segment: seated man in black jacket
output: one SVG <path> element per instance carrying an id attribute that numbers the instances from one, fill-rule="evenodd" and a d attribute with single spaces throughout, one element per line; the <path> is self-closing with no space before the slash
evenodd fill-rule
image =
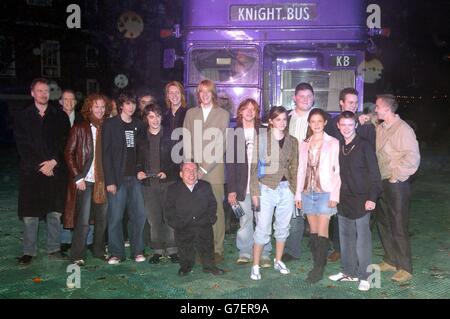
<path id="1" fill-rule="evenodd" d="M 175 241 L 178 248 L 178 252 L 180 268 L 178 272 L 179 276 L 184 276 L 190 273 L 195 263 L 195 251 L 196 249 L 202 260 L 203 268 L 203 272 L 211 273 L 215 275 L 223 274 L 223 270 L 214 266 L 214 241 L 212 225 L 217 221 L 216 213 L 217 203 L 209 183 L 202 180 L 198 180 L 198 164 L 190 162 L 183 162 L 180 167 L 180 177 L 183 180 L 169 186 L 166 200 L 165 213 L 166 221 L 175 231 Z"/>

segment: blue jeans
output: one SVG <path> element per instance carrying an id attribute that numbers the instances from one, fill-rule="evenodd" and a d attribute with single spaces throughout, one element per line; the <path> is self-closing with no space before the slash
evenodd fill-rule
<path id="1" fill-rule="evenodd" d="M 23 217 L 24 228 L 23 229 L 23 255 L 36 256 L 37 254 L 37 242 L 38 238 L 39 218 L 37 217 Z M 60 249 L 61 213 L 55 212 L 51 212 L 46 215 L 47 233 L 47 252 L 50 254 L 61 250 Z"/>
<path id="2" fill-rule="evenodd" d="M 61 244 L 71 244 L 72 242 L 72 233 L 73 231 L 69 229 L 62 228 L 60 239 Z M 89 229 L 87 238 L 86 243 L 86 245 L 90 245 L 94 243 L 93 242 L 94 225 L 89 225 Z"/>
<path id="3" fill-rule="evenodd" d="M 367 271 L 367 267 L 371 264 L 372 248 L 372 242 L 370 226 L 370 212 L 358 219 L 349 219 L 338 214 L 339 224 L 339 230 L 340 240 L 342 272 L 347 275 L 353 277 L 357 277 L 361 280 L 366 280 L 371 273 Z"/>
<path id="4" fill-rule="evenodd" d="M 116 194 L 108 193 L 108 250 L 112 256 L 117 257 L 121 259 L 125 258 L 125 253 L 123 233 L 123 218 L 126 207 L 127 209 L 131 233 L 129 233 L 130 240 L 131 256 L 133 258 L 138 255 L 143 254 L 144 247 L 143 234 L 144 227 L 146 220 L 146 215 L 144 207 L 144 203 L 141 183 L 133 176 L 126 176 L 122 185 L 118 187 Z"/>
<path id="5" fill-rule="evenodd" d="M 254 217 L 253 212 L 251 206 L 251 198 L 250 194 L 247 194 L 244 201 L 238 201 L 241 207 L 245 213 L 239 220 L 240 224 L 240 228 L 237 232 L 236 241 L 236 245 L 239 250 L 239 257 L 245 257 L 250 258 L 253 254 Z M 263 248 L 263 253 L 261 254 L 265 257 L 269 257 L 272 248 L 270 240 Z"/>
<path id="6" fill-rule="evenodd" d="M 278 242 L 285 242 L 289 234 L 290 221 L 294 210 L 294 196 L 289 187 L 289 183 L 286 181 L 282 181 L 275 190 L 274 190 L 263 184 L 259 184 L 261 188 L 260 205 L 261 212 L 256 213 L 256 227 L 254 235 L 254 241 L 256 244 L 263 245 L 267 244 L 271 239 L 273 216 L 275 213 L 275 222 L 273 223 L 274 231 L 274 236 Z"/>

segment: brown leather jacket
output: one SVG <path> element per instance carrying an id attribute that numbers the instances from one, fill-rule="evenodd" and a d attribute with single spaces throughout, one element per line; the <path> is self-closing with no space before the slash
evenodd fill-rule
<path id="1" fill-rule="evenodd" d="M 69 172 L 69 180 L 67 193 L 67 197 L 63 219 L 64 228 L 75 228 L 76 212 L 75 208 L 76 204 L 76 198 L 77 190 L 75 181 L 85 177 L 88 172 L 93 160 L 94 154 L 93 143 L 93 139 L 89 121 L 84 121 L 74 125 L 71 129 L 64 153 Z"/>

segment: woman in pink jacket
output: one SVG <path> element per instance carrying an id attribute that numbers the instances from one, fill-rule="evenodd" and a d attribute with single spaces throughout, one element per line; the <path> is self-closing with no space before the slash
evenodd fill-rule
<path id="1" fill-rule="evenodd" d="M 322 279 L 324 270 L 327 260 L 327 253 L 329 244 L 328 235 L 329 218 L 337 212 L 336 206 L 339 201 L 339 194 L 341 182 L 339 172 L 339 141 L 324 132 L 324 128 L 326 124 L 327 115 L 322 109 L 314 109 L 309 113 L 308 120 L 309 126 L 305 140 L 300 142 L 299 151 L 299 164 L 297 178 L 297 186 L 295 198 L 297 208 L 302 210 L 303 214 L 307 216 L 307 219 L 310 226 L 310 244 L 314 265 L 313 269 L 309 272 L 306 280 L 310 283 L 315 283 Z"/>

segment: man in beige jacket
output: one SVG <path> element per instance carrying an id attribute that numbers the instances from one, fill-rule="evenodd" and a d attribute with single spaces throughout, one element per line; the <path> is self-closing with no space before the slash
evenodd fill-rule
<path id="1" fill-rule="evenodd" d="M 200 106 L 189 109 L 186 114 L 183 126 L 189 133 L 188 136 L 183 136 L 183 151 L 185 157 L 199 164 L 199 172 L 198 177 L 210 183 L 217 202 L 217 222 L 213 225 L 214 239 L 215 262 L 219 263 L 223 261 L 224 242 L 225 232 L 225 220 L 223 207 L 224 191 L 224 159 L 226 130 L 229 124 L 230 114 L 225 110 L 219 107 L 218 102 L 215 84 L 209 80 L 202 80 L 197 87 L 197 96 Z"/>
<path id="2" fill-rule="evenodd" d="M 418 143 L 413 129 L 395 113 L 398 107 L 398 103 L 392 94 L 377 95 L 375 110 L 379 120 L 385 121 L 376 128 L 376 153 L 382 179 L 383 192 L 379 203 L 376 217 L 382 243 L 385 253 L 383 262 L 379 265 L 381 271 L 396 271 L 391 280 L 398 282 L 403 282 L 411 279 L 412 275 L 411 249 L 408 231 L 410 192 L 410 176 L 416 172 L 420 163 L 420 155 Z"/>

